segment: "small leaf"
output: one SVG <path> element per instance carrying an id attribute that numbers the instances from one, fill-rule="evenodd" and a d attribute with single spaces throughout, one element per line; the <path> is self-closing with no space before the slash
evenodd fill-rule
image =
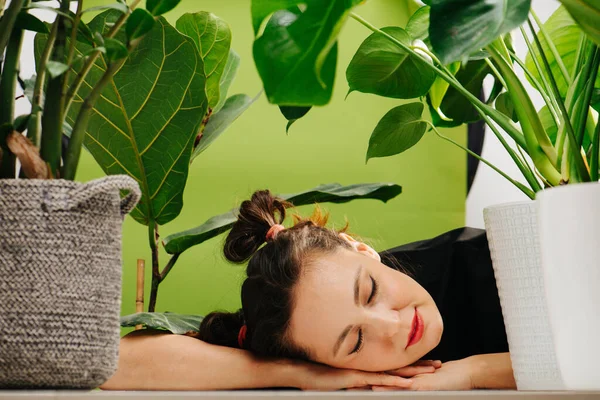
<path id="1" fill-rule="evenodd" d="M 104 47 L 106 48 L 106 52 L 107 58 L 109 62 L 114 62 L 121 59 L 128 57 L 128 51 L 126 46 L 120 41 L 116 39 L 112 38 L 104 38 Z"/>
<path id="2" fill-rule="evenodd" d="M 229 54 L 223 73 L 222 73 L 219 85 L 220 85 L 219 94 L 220 94 L 219 103 L 213 108 L 213 113 L 217 113 L 224 105 L 227 99 L 227 95 L 230 87 L 236 75 L 239 68 L 240 62 L 240 58 L 238 54 L 231 48 Z"/>
<path id="3" fill-rule="evenodd" d="M 514 122 L 518 122 L 518 116 L 517 116 L 514 104 L 512 101 L 508 92 L 504 92 L 498 96 L 495 102 L 495 108 L 499 111 L 513 120 Z"/>
<path id="4" fill-rule="evenodd" d="M 53 79 L 61 75 L 66 72 L 69 68 L 69 66 L 63 63 L 58 62 L 54 61 L 48 61 L 46 65 L 46 69 L 47 71 Z"/>
<path id="5" fill-rule="evenodd" d="M 77 41 L 92 45 L 94 44 L 94 36 L 87 24 L 80 20 L 78 26 Z"/>
<path id="6" fill-rule="evenodd" d="M 105 11 L 110 9 L 119 11 L 120 13 L 125 14 L 129 13 L 129 8 L 126 4 L 118 2 L 116 3 L 112 3 L 107 5 L 103 5 L 91 7 L 84 10 L 83 11 L 82 13 L 94 12 L 101 11 Z"/>
<path id="7" fill-rule="evenodd" d="M 281 112 L 288 121 L 286 128 L 286 134 L 292 125 L 299 119 L 303 117 L 310 111 L 311 107 L 302 107 L 284 106 L 280 106 L 279 108 Z"/>
<path id="8" fill-rule="evenodd" d="M 40 20 L 35 16 L 30 14 L 25 11 L 21 11 L 18 15 L 15 24 L 15 28 L 20 29 L 27 30 L 35 32 L 48 34 L 49 30 L 46 24 Z"/>
<path id="9" fill-rule="evenodd" d="M 146 34 L 153 28 L 155 21 L 154 17 L 146 10 L 141 8 L 136 8 L 128 18 L 126 24 L 126 31 L 127 37 L 129 41 L 136 39 Z"/>
<path id="10" fill-rule="evenodd" d="M 581 28 L 588 36 L 592 40 L 600 47 L 600 32 L 599 28 L 600 24 L 600 2 L 597 0 L 560 0 L 564 5 L 572 16 L 578 23 Z"/>
<path id="11" fill-rule="evenodd" d="M 33 95 L 37 76 L 34 74 L 29 78 L 24 80 L 24 86 L 23 90 L 26 97 L 30 103 L 33 103 Z"/>
<path id="12" fill-rule="evenodd" d="M 204 63 L 204 71 L 206 78 L 206 92 L 210 108 L 214 108 L 219 103 L 220 97 L 220 80 L 227 62 L 229 55 L 231 40 L 231 32 L 227 23 L 218 17 L 211 13 L 205 12 L 199 12 L 192 14 L 188 13 L 184 15 L 177 20 L 176 27 L 180 32 L 190 37 L 194 42 Z"/>
<path id="13" fill-rule="evenodd" d="M 147 0 L 146 4 L 146 8 L 152 15 L 157 16 L 161 15 L 173 9 L 179 4 L 181 0 Z"/>
<path id="14" fill-rule="evenodd" d="M 346 77 L 351 91 L 359 91 L 365 93 L 371 93 L 386 97 L 408 99 L 425 95 L 428 91 L 436 78 L 435 72 L 424 66 L 422 61 L 406 52 L 382 34 L 375 32 L 368 37 L 360 46 L 347 68 Z M 403 29 L 396 27 L 388 27 L 381 29 L 409 47 L 411 44 L 411 38 Z"/>
<path id="15" fill-rule="evenodd" d="M 530 10 L 531 0 L 473 0 L 460 2 L 448 0 L 431 0 L 429 37 L 435 53 L 444 65 L 467 58 L 470 54 L 486 46 L 498 37 L 507 33 L 521 25 L 527 18 Z"/>
<path id="16" fill-rule="evenodd" d="M 428 29 L 429 31 L 429 20 L 430 6 L 425 6 L 418 9 L 414 13 L 410 18 L 408 22 L 406 27 L 406 31 L 413 39 L 417 39 L 424 40 L 429 37 Z"/>
<path id="17" fill-rule="evenodd" d="M 422 120 L 422 115 L 424 107 L 422 103 L 410 103 L 393 108 L 384 115 L 377 125 L 371 136 L 367 153 L 367 161 L 372 158 L 392 156 L 403 152 L 414 146 L 423 136 L 428 125 Z"/>
<path id="18" fill-rule="evenodd" d="M 259 96 L 252 98 L 244 94 L 237 94 L 229 98 L 222 109 L 211 117 L 206 125 L 201 138 L 192 156 L 192 160 L 200 154 L 229 127 L 253 102 L 257 100 Z"/>
<path id="19" fill-rule="evenodd" d="M 27 125 L 30 119 L 31 115 L 32 114 L 26 114 L 16 117 L 13 123 L 14 129 L 14 130 L 20 133 L 22 133 L 27 129 Z"/>
<path id="20" fill-rule="evenodd" d="M 149 329 L 167 330 L 174 334 L 184 334 L 190 332 L 198 332 L 203 318 L 202 316 L 178 314 L 174 313 L 156 313 L 142 312 L 121 317 L 120 321 L 121 327 L 134 327 L 137 325 L 142 325 Z"/>
<path id="21" fill-rule="evenodd" d="M 30 140 L 20 133 L 15 131 L 8 136 L 6 142 L 8 147 L 11 151 L 19 160 L 22 169 L 26 177 L 32 179 L 46 179 L 50 177 L 50 171 L 46 162 L 40 157 L 39 150 Z"/>
<path id="22" fill-rule="evenodd" d="M 328 202 L 337 204 L 359 199 L 375 199 L 386 202 L 396 197 L 403 191 L 399 185 L 388 183 L 359 184 L 344 186 L 334 183 L 317 186 L 310 190 L 294 194 L 284 194 L 278 196 L 297 206 Z M 193 246 L 201 243 L 229 230 L 236 220 L 237 209 L 226 213 L 212 217 L 203 224 L 195 228 L 165 237 L 163 244 L 169 254 L 181 253 Z"/>

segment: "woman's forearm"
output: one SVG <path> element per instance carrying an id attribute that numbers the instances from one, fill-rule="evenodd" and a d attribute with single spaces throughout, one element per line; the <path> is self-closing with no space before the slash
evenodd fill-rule
<path id="1" fill-rule="evenodd" d="M 516 389 L 516 383 L 514 379 L 513 371 L 509 352 L 504 353 L 486 354 L 472 356 L 468 358 L 472 363 L 472 369 L 471 376 L 474 389 Z"/>
<path id="2" fill-rule="evenodd" d="M 207 390 L 293 386 L 294 378 L 291 365 L 285 362 L 262 361 L 243 350 L 212 345 L 191 337 L 161 333 L 136 332 L 121 339 L 119 361 L 117 372 L 100 388 L 106 390 Z"/>

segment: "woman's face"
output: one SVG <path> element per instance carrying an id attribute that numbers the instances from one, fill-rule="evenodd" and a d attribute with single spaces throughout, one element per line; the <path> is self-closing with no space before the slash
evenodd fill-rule
<path id="1" fill-rule="evenodd" d="M 341 368 L 349 368 L 370 371 L 386 371 L 412 364 L 438 345 L 444 328 L 440 314 L 429 293 L 410 277 L 381 263 L 378 255 L 373 249 L 342 234 L 352 245 L 353 249 L 341 249 L 335 253 L 319 257 L 303 272 L 294 291 L 295 306 L 292 312 L 289 332 L 292 341 L 306 350 L 314 361 Z"/>

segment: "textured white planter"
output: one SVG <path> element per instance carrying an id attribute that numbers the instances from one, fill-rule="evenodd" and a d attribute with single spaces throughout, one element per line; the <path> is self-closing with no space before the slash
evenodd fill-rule
<path id="1" fill-rule="evenodd" d="M 538 194 L 540 238 L 541 252 L 550 321 L 553 333 L 558 363 L 566 388 L 573 390 L 600 389 L 600 368 L 597 363 L 600 358 L 600 184 L 596 183 L 569 185 L 550 189 Z"/>
<path id="2" fill-rule="evenodd" d="M 489 246 L 507 335 L 515 379 L 519 390 L 558 390 L 564 387 L 562 383 L 556 360 L 545 298 L 542 270 L 540 260 L 537 220 L 537 204 L 532 201 L 496 205 L 484 209 L 484 218 Z"/>

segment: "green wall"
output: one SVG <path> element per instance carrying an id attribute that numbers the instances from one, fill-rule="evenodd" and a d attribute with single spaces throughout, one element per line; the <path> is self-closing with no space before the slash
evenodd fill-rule
<path id="1" fill-rule="evenodd" d="M 401 102 L 355 92 L 344 100 L 348 88 L 345 79 L 345 68 L 359 45 L 370 32 L 351 19 L 341 34 L 338 73 L 334 96 L 330 105 L 312 110 L 304 119 L 297 122 L 286 137 L 284 117 L 262 97 L 217 141 L 192 164 L 184 198 L 184 208 L 178 218 L 159 230 L 163 236 L 199 225 L 210 217 L 233 208 L 257 189 L 268 188 L 274 192 L 289 193 L 332 182 L 347 184 L 367 182 L 394 182 L 403 186 L 403 194 L 387 204 L 372 200 L 360 201 L 343 205 L 326 205 L 336 226 L 340 226 L 347 217 L 352 232 L 359 235 L 380 250 L 415 240 L 426 238 L 463 225 L 466 190 L 466 154 L 428 133 L 416 147 L 399 156 L 371 160 L 366 166 L 364 160 L 369 137 L 378 120 L 391 108 Z M 234 310 L 239 306 L 239 287 L 244 274 L 243 267 L 226 264 L 221 254 L 223 235 L 184 253 L 160 289 L 156 311 L 205 314 L 214 309 Z M 233 47 L 241 55 L 242 65 L 230 94 L 243 92 L 253 96 L 261 90 L 261 84 L 251 56 L 252 36 L 249 0 L 185 0 L 166 17 L 173 23 L 182 13 L 206 10 L 213 12 L 229 23 L 233 33 Z M 127 217 L 123 231 L 123 314 L 129 314 L 135 311 L 136 258 L 146 258 L 146 304 L 149 298 L 150 264 L 147 229 Z M 407 6 L 402 0 L 370 0 L 357 9 L 357 13 L 379 26 L 395 25 L 404 26 L 407 19 Z M 83 157 L 78 176 L 79 181 L 103 176 L 102 172 L 87 152 Z M 466 139 L 465 128 L 444 131 L 448 135 L 464 145 Z M 108 2 L 104 0 L 86 0 L 86 7 Z M 168 259 L 164 253 L 161 261 L 163 266 Z M 300 210 L 307 214 L 311 207 Z"/>

